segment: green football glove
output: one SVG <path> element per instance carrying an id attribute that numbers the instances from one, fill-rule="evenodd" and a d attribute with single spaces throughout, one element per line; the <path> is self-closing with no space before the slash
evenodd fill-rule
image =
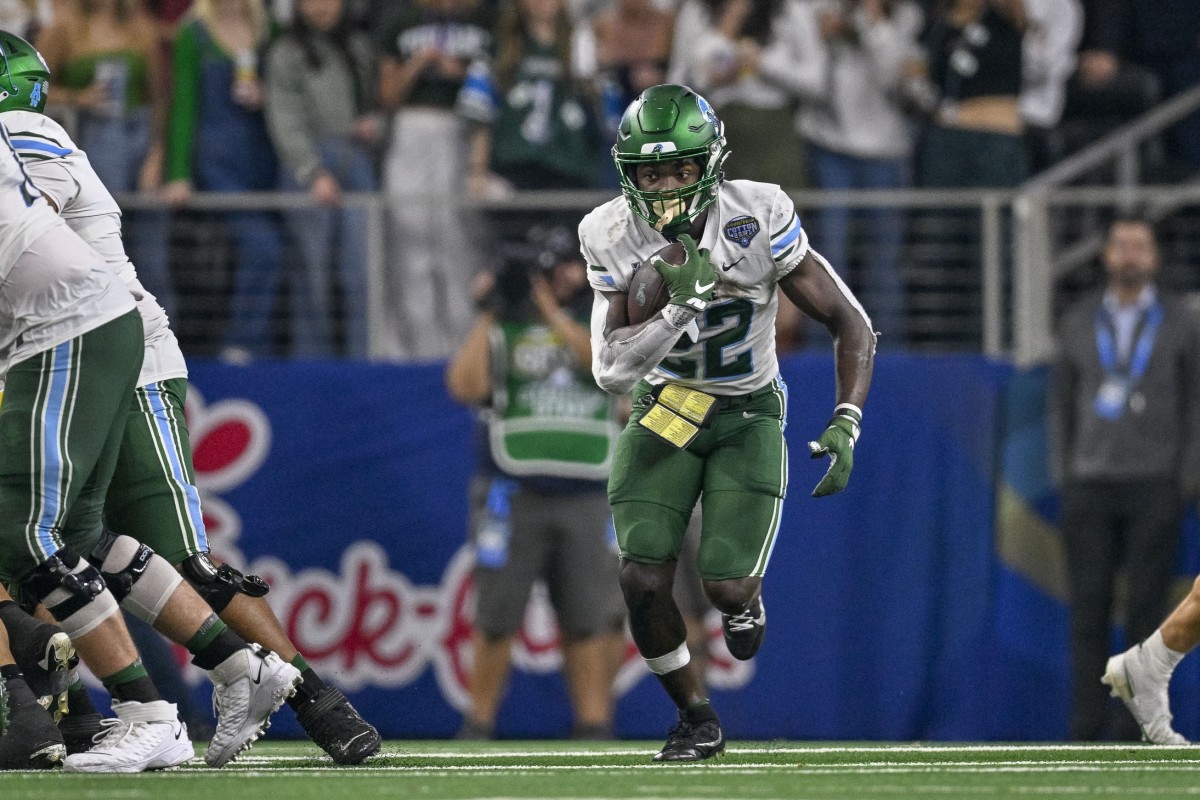
<path id="1" fill-rule="evenodd" d="M 690 235 L 684 234 L 679 237 L 679 242 L 684 246 L 686 253 L 686 261 L 677 267 L 659 259 L 651 264 L 659 273 L 668 287 L 670 294 L 669 303 L 685 306 L 699 312 L 703 311 L 712 298 L 717 281 L 715 269 L 712 267 L 709 249 L 698 249 L 695 241 Z"/>
<path id="2" fill-rule="evenodd" d="M 856 407 L 849 404 L 840 404 L 835 410 L 835 414 L 828 426 L 817 441 L 810 441 L 808 445 L 813 459 L 826 455 L 830 456 L 830 465 L 825 475 L 812 492 L 812 496 L 819 497 L 839 492 L 847 486 L 853 466 L 854 445 L 860 435 L 861 427 L 861 413 Z"/>

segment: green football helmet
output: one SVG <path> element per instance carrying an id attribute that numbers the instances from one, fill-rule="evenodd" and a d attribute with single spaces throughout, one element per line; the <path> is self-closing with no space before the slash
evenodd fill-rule
<path id="1" fill-rule="evenodd" d="M 46 104 L 49 87 L 50 71 L 43 57 L 29 42 L 14 34 L 0 30 L 0 111 L 23 110 L 43 113 Z"/>
<path id="2" fill-rule="evenodd" d="M 693 221 L 716 200 L 718 188 L 723 177 L 721 166 L 729 154 L 723 132 L 723 125 L 708 102 L 687 86 L 664 84 L 648 88 L 626 108 L 619 125 L 618 139 L 611 151 L 620 177 L 622 191 L 632 211 L 668 237 L 686 232 Z M 682 189 L 667 191 L 645 191 L 638 187 L 635 170 L 639 164 L 668 162 L 696 158 L 701 166 L 701 180 Z"/>

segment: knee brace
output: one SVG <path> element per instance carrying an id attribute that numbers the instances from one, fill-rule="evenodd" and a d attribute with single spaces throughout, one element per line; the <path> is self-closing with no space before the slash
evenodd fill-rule
<path id="1" fill-rule="evenodd" d="M 152 625 L 182 579 L 166 560 L 159 556 L 149 547 L 128 536 L 106 531 L 87 559 L 101 572 L 106 584 L 118 603 L 136 617 Z"/>
<path id="2" fill-rule="evenodd" d="M 64 546 L 20 581 L 21 605 L 27 607 L 43 603 L 71 639 L 88 634 L 118 610 L 117 602 L 97 569 Z"/>
<path id="3" fill-rule="evenodd" d="M 189 583 L 197 592 L 218 614 L 223 611 L 236 594 L 240 593 L 252 597 L 263 597 L 269 592 L 269 585 L 258 575 L 245 575 L 227 564 L 222 564 L 218 569 L 206 553 L 199 553 L 188 558 L 182 564 L 183 574 Z"/>

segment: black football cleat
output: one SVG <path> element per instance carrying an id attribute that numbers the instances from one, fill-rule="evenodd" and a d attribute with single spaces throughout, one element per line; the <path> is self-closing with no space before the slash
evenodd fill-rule
<path id="1" fill-rule="evenodd" d="M 737 615 L 722 614 L 722 627 L 724 640 L 730 653 L 734 658 L 744 661 L 751 659 L 758 652 L 764 639 L 766 622 L 765 608 L 760 595 L 748 609 Z"/>
<path id="2" fill-rule="evenodd" d="M 340 691 L 332 686 L 324 686 L 313 699 L 296 712 L 297 718 L 309 738 L 331 756 L 336 763 L 343 765 L 356 765 L 380 751 L 381 739 L 376 729 L 364 720 Z"/>
<path id="3" fill-rule="evenodd" d="M 696 719 L 696 715 L 680 711 L 680 719 L 670 731 L 664 747 L 652 758 L 656 762 L 693 762 L 721 756 L 725 749 L 725 739 L 718 718 L 710 709 L 704 718 Z"/>
<path id="4" fill-rule="evenodd" d="M 72 680 L 72 671 L 80 660 L 70 639 L 58 626 L 39 622 L 30 618 L 30 625 L 23 625 L 16 632 L 9 626 L 11 651 L 32 693 L 43 700 L 43 706 L 62 701 Z"/>
<path id="5" fill-rule="evenodd" d="M 0 741 L 0 770 L 15 770 L 48 769 L 61 766 L 66 750 L 62 736 L 49 712 L 39 704 L 23 678 L 10 678 L 5 681 L 7 685 L 8 724 Z"/>

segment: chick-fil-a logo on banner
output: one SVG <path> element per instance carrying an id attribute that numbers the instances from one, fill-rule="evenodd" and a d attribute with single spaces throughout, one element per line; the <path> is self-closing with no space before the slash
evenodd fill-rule
<path id="1" fill-rule="evenodd" d="M 471 638 L 474 618 L 473 554 L 469 545 L 460 548 L 448 562 L 438 585 L 417 585 L 390 565 L 386 552 L 373 540 L 348 541 L 335 572 L 318 566 L 296 570 L 278 556 L 247 561 L 238 546 L 242 524 L 236 509 L 219 496 L 249 480 L 262 465 L 271 448 L 271 421 L 259 406 L 243 399 L 228 399 L 209 404 L 190 386 L 186 408 L 196 475 L 212 554 L 244 571 L 262 576 L 272 586 L 268 599 L 292 641 L 316 668 L 348 691 L 366 687 L 399 688 L 409 684 L 431 666 L 447 702 L 461 711 L 469 706 L 467 684 L 472 656 Z M 560 637 L 545 587 L 537 586 L 513 650 L 514 668 L 540 674 L 559 670 L 562 664 Z M 721 637 L 719 615 L 709 615 L 710 655 L 706 679 L 713 688 L 735 688 L 745 685 L 753 675 L 753 662 L 740 662 L 729 656 Z M 649 674 L 631 641 L 615 687 L 621 694 Z"/>

